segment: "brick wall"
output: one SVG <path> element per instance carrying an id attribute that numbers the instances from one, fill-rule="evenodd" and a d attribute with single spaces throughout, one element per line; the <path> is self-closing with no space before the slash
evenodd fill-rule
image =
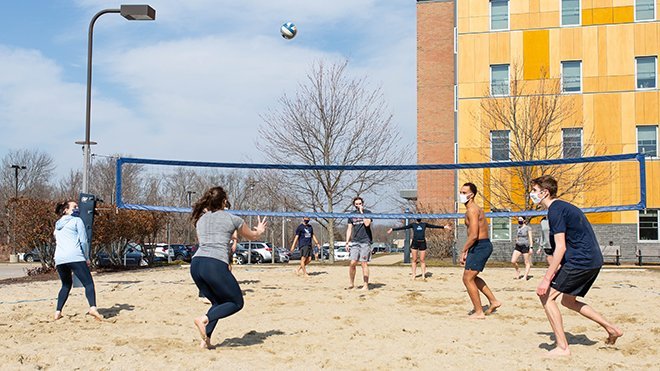
<path id="1" fill-rule="evenodd" d="M 417 104 L 418 108 L 417 119 L 417 152 L 419 164 L 442 163 L 454 163 L 454 84 L 455 78 L 453 37 L 454 33 L 454 1 L 417 1 Z M 418 198 L 420 207 L 425 209 L 453 211 L 455 188 L 453 171 L 419 171 L 417 178 Z"/>

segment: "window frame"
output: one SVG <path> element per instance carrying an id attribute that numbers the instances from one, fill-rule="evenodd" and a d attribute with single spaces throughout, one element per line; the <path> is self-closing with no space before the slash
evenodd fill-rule
<path id="1" fill-rule="evenodd" d="M 497 2 L 506 2 L 507 6 L 507 23 L 506 28 L 498 29 L 493 29 L 492 26 L 492 8 L 493 0 L 489 0 L 489 31 L 494 32 L 505 31 L 509 31 L 510 29 L 510 0 L 494 0 Z"/>
<path id="2" fill-rule="evenodd" d="M 657 20 L 657 5 L 656 0 L 652 0 L 653 8 L 653 17 L 650 19 L 637 20 L 637 9 L 638 3 L 637 5 L 637 0 L 634 0 L 633 6 L 634 14 L 634 21 L 635 23 L 640 22 L 651 22 Z"/>
<path id="3" fill-rule="evenodd" d="M 643 91 L 654 90 L 658 88 L 657 64 L 657 56 L 650 55 L 648 56 L 636 56 L 635 59 L 635 90 L 638 91 Z M 639 78 L 638 73 L 638 65 L 639 59 L 643 59 L 644 58 L 653 58 L 654 62 L 654 79 L 655 77 L 654 87 L 644 88 L 642 88 L 638 87 Z"/>
<path id="4" fill-rule="evenodd" d="M 491 64 L 489 69 L 489 73 L 490 95 L 493 97 L 505 97 L 510 96 L 510 88 L 511 90 L 510 81 L 510 64 Z M 507 90 L 506 94 L 494 94 L 493 89 L 493 67 L 495 67 L 496 66 L 506 66 L 507 68 L 507 77 L 506 84 Z"/>
<path id="5" fill-rule="evenodd" d="M 639 128 L 642 127 L 650 127 L 655 128 L 656 150 L 656 155 L 654 156 L 645 156 L 646 159 L 656 159 L 660 158 L 660 154 L 658 150 L 660 139 L 659 130 L 659 126 L 657 125 L 636 125 L 636 131 L 635 129 L 636 139 L 636 147 L 638 153 L 642 153 L 640 152 L 639 137 Z"/>
<path id="6" fill-rule="evenodd" d="M 563 128 L 561 129 L 562 133 L 562 157 L 563 159 L 568 158 L 579 158 L 583 157 L 584 151 L 584 141 L 583 132 L 584 132 L 583 128 L 579 127 L 569 127 L 567 128 Z M 575 130 L 575 129 L 579 130 L 580 136 L 580 156 L 578 157 L 566 157 L 565 154 L 566 147 L 565 146 L 566 141 L 565 140 L 565 130 Z"/>
<path id="7" fill-rule="evenodd" d="M 490 130 L 490 154 L 491 162 L 510 162 L 511 160 L 511 145 L 510 140 L 511 142 L 510 130 Z M 506 132 L 507 134 L 507 158 L 503 160 L 495 160 L 493 154 L 494 147 L 493 142 L 493 133 L 495 132 Z"/>
<path id="8" fill-rule="evenodd" d="M 561 61 L 561 77 L 560 81 L 561 89 L 562 94 L 580 94 L 584 91 L 582 91 L 583 81 L 583 77 L 582 79 L 583 73 L 582 60 L 568 60 L 564 61 Z M 564 63 L 578 63 L 579 65 L 579 90 L 577 91 L 565 91 L 564 88 Z"/>
<path id="9" fill-rule="evenodd" d="M 512 225 L 511 221 L 509 217 L 491 217 L 490 223 L 490 232 L 491 240 L 496 241 L 512 241 Z M 497 219 L 506 220 L 506 223 L 502 223 L 507 225 L 508 227 L 508 238 L 496 238 L 494 231 L 495 220 L 499 220 Z"/>
<path id="10" fill-rule="evenodd" d="M 577 27 L 582 26 L 582 1 L 578 0 L 578 23 L 576 24 L 569 24 L 567 25 L 563 24 L 563 0 L 560 0 L 559 3 L 560 13 L 559 11 L 560 23 L 560 27 Z"/>
<path id="11" fill-rule="evenodd" d="M 643 211 L 646 211 L 651 210 L 656 212 L 656 226 L 658 230 L 658 239 L 656 240 L 641 240 L 640 219 L 642 211 L 643 210 L 638 210 L 637 227 L 637 243 L 643 243 L 641 244 L 650 243 L 656 243 L 660 242 L 660 209 L 659 209 L 650 208 Z"/>

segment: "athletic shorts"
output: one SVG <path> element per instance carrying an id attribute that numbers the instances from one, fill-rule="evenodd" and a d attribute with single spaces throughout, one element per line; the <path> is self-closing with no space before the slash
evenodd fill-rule
<path id="1" fill-rule="evenodd" d="M 305 245 L 300 248 L 301 252 L 301 257 L 312 257 L 313 253 L 312 246 L 310 245 Z"/>
<path id="2" fill-rule="evenodd" d="M 427 249 L 427 245 L 425 240 L 415 240 L 411 241 L 411 249 L 413 249 L 423 251 Z"/>
<path id="3" fill-rule="evenodd" d="M 465 270 L 483 271 L 486 263 L 492 253 L 493 249 L 492 244 L 489 239 L 481 239 L 476 242 L 468 251 L 468 252 L 465 264 Z"/>
<path id="4" fill-rule="evenodd" d="M 358 242 L 351 242 L 349 250 L 349 257 L 351 261 L 369 262 L 371 257 L 371 247 L 370 243 Z"/>
<path id="5" fill-rule="evenodd" d="M 599 274 L 600 268 L 592 269 L 580 269 L 566 268 L 562 266 L 556 274 L 551 283 L 551 287 L 560 292 L 568 295 L 584 297 L 587 293 Z"/>
<path id="6" fill-rule="evenodd" d="M 516 244 L 514 249 L 517 251 L 521 252 L 521 253 L 525 254 L 529 253 L 530 248 L 528 245 L 524 245 Z"/>

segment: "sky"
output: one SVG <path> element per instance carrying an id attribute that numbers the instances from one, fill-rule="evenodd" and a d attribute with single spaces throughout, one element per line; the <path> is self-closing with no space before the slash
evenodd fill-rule
<path id="1" fill-rule="evenodd" d="M 260 140 L 258 129 L 263 123 L 260 115 L 278 106 L 277 99 L 285 93 L 293 94 L 315 60 L 348 61 L 350 76 L 365 77 L 372 86 L 381 88 L 402 136 L 402 145 L 414 146 L 416 138 L 416 2 L 412 0 L 240 0 L 150 0 L 131 4 L 148 4 L 156 9 L 156 21 L 128 21 L 118 14 L 104 14 L 94 25 L 91 126 L 92 153 L 101 155 L 122 154 L 134 157 L 180 160 L 230 162 L 262 162 L 264 158 L 255 145 Z M 5 0 L 0 15 L 0 159 L 11 149 L 37 149 L 54 156 L 58 178 L 82 167 L 82 149 L 75 141 L 84 140 L 88 25 L 93 15 L 102 9 L 119 8 L 120 2 L 97 0 Z M 284 40 L 279 33 L 280 25 L 288 21 L 295 22 L 299 32 L 293 40 Z"/>

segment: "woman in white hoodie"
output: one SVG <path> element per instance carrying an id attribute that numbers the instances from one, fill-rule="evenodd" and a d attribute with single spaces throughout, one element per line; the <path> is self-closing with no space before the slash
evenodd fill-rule
<path id="1" fill-rule="evenodd" d="M 57 204 L 55 211 L 60 218 L 56 223 L 54 234 L 56 241 L 56 247 L 54 257 L 57 271 L 62 283 L 58 296 L 57 307 L 54 317 L 55 321 L 63 317 L 61 312 L 71 290 L 73 274 L 81 281 L 85 289 L 85 294 L 90 307 L 88 314 L 99 320 L 104 319 L 97 310 L 94 284 L 89 267 L 89 246 L 84 224 L 78 213 L 78 204 L 74 201 L 66 201 Z"/>

